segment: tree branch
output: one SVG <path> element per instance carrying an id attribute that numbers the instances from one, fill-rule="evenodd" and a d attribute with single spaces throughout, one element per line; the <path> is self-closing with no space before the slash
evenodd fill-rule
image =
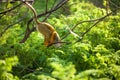
<path id="1" fill-rule="evenodd" d="M 30 23 L 33 21 L 33 17 L 28 21 L 26 30 L 24 38 L 20 41 L 20 43 L 24 43 L 30 35 L 35 29 L 34 25 L 31 30 L 29 27 Z M 46 10 L 44 13 L 40 14 L 37 16 L 38 18 L 44 15 L 49 14 L 50 14 L 58 9 L 62 6 L 68 1 L 70 0 L 61 0 L 53 9 L 46 12 Z"/>
<path id="2" fill-rule="evenodd" d="M 75 43 L 79 42 L 80 41 L 84 38 L 85 34 L 86 34 L 94 27 L 99 23 L 104 20 L 104 19 L 112 14 L 112 12 L 111 12 L 106 15 L 98 19 L 98 21 L 96 22 L 90 27 L 82 34 L 80 39 L 78 39 Z"/>
<path id="3" fill-rule="evenodd" d="M 48 9 L 48 0 L 46 0 L 46 13 Z"/>
<path id="4" fill-rule="evenodd" d="M 22 20 L 26 17 L 27 13 L 27 11 L 24 16 L 17 21 L 9 25 L 0 33 L 0 37 L 12 26 L 14 26 L 16 24 L 22 22 L 20 21 L 24 21 Z"/>
<path id="5" fill-rule="evenodd" d="M 15 9 L 24 3 L 21 3 L 8 10 L 1 12 L 0 13 L 1 14 L 6 14 L 6 13 L 11 11 Z"/>
<path id="6" fill-rule="evenodd" d="M 100 20 L 98 19 L 100 18 L 96 19 L 90 20 L 81 21 L 76 24 L 75 25 L 72 29 L 69 29 L 73 32 L 77 26 L 83 23 L 88 22 L 92 22 Z M 66 34 L 62 39 L 66 38 L 70 33 L 70 32 Z"/>
<path id="7" fill-rule="evenodd" d="M 109 13 L 106 15 L 100 18 L 91 20 L 87 20 L 78 22 L 71 30 L 72 31 L 74 31 L 77 26 L 86 22 L 92 22 L 97 21 L 101 21 L 102 18 L 103 20 L 105 16 L 105 18 L 110 15 L 111 15 L 112 11 L 111 13 Z M 70 32 L 66 34 L 62 39 L 66 38 L 70 33 Z"/>
<path id="8" fill-rule="evenodd" d="M 45 22 L 47 19 L 52 13 L 51 13 L 47 14 L 48 15 L 44 18 L 43 22 Z M 51 8 L 51 11 L 53 9 L 56 2 L 56 0 L 54 0 L 54 2 Z M 47 12 L 47 11 L 46 10 L 46 12 Z"/>

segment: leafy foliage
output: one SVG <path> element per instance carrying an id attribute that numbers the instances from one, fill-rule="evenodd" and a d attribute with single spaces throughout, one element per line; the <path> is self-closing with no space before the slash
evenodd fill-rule
<path id="1" fill-rule="evenodd" d="M 118 13 L 116 12 L 120 10 L 120 9 L 119 5 L 120 7 L 120 0 L 109 0 L 109 5 L 112 12 L 113 10 L 114 14 Z"/>
<path id="2" fill-rule="evenodd" d="M 12 69 L 12 67 L 16 65 L 18 62 L 18 58 L 15 56 L 14 56 L 10 58 L 6 58 L 5 60 L 0 60 L 0 79 L 3 80 L 19 80 L 17 76 L 15 76 L 11 73 Z"/>
<path id="3" fill-rule="evenodd" d="M 63 41 L 67 42 L 71 42 L 71 44 L 64 44 L 59 48 L 55 48 L 52 46 L 48 48 L 43 46 L 43 37 L 37 32 L 33 32 L 25 43 L 19 43 L 19 41 L 23 38 L 27 22 L 31 16 L 33 14 L 29 13 L 28 14 L 23 21 L 12 26 L 3 34 L 0 37 L 0 80 L 115 80 L 113 79 L 118 80 L 120 79 L 120 25 L 119 21 L 120 21 L 119 13 L 113 16 L 110 16 L 105 19 L 101 22 L 95 26 L 87 33 L 83 36 L 82 35 L 88 28 L 94 24 L 94 22 L 87 22 L 77 25 L 73 32 L 75 32 L 78 36 L 73 35 L 75 34 L 69 34 L 69 28 L 71 29 L 77 24 L 81 21 L 95 19 L 99 18 L 106 14 L 106 13 L 105 9 L 98 8 L 91 4 L 85 0 L 69 0 L 69 2 L 63 7 L 67 11 L 63 12 L 64 9 L 61 9 L 52 14 L 47 20 L 50 24 L 54 26 L 57 31 L 63 39 Z M 18 8 L 8 14 L 3 15 L 0 20 L 0 32 L 1 32 L 9 25 L 14 22 L 21 17 L 24 13 L 28 12 L 26 7 L 23 6 L 21 9 Z M 45 10 L 45 0 L 36 0 L 34 6 L 38 13 L 40 13 Z M 54 0 L 50 0 L 48 4 L 49 8 L 49 10 L 52 5 Z M 3 3 L 0 9 L 2 12 L 4 7 L 6 10 L 6 8 Z M 10 4 L 6 7 L 11 7 L 16 4 Z M 83 37 L 81 41 L 77 41 L 82 37 Z M 18 15 L 14 15 L 16 14 L 19 9 Z M 43 17 L 42 16 L 41 20 L 45 18 Z M 39 5 L 41 6 L 43 7 L 39 7 Z M 67 36 L 65 35 L 68 34 Z"/>

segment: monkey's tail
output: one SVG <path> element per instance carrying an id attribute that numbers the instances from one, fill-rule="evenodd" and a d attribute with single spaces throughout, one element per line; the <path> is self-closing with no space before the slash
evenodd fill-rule
<path id="1" fill-rule="evenodd" d="M 24 3 L 29 7 L 27 8 L 30 8 L 34 14 L 34 18 L 36 23 L 40 23 L 37 19 L 37 13 L 35 9 L 34 9 L 32 5 L 25 1 Z"/>

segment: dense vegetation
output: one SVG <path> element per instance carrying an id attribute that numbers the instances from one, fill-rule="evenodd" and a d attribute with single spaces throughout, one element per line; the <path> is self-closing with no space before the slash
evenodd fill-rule
<path id="1" fill-rule="evenodd" d="M 117 0 L 118 2 L 114 4 L 105 5 L 107 0 L 101 0 L 103 4 L 100 4 L 106 8 L 100 8 L 94 5 L 86 0 L 69 0 L 65 5 L 56 11 L 51 14 L 47 19 L 46 22 L 47 22 L 54 26 L 57 31 L 64 42 L 71 42 L 68 44 L 63 43 L 63 44 L 60 48 L 56 48 L 52 46 L 50 47 L 45 47 L 43 44 L 43 39 L 42 35 L 35 31 L 30 35 L 26 42 L 21 44 L 19 42 L 24 36 L 25 31 L 28 20 L 33 16 L 32 12 L 29 10 L 28 12 L 28 8 L 23 5 L 14 9 L 14 10 L 4 14 L 0 14 L 0 70 L 0 80 L 119 80 L 120 78 L 120 15 L 119 10 L 120 0 Z M 34 5 L 33 5 L 38 13 L 38 14 L 43 12 L 46 8 L 46 3 L 45 5 L 46 0 L 35 0 Z M 20 3 L 18 2 L 14 2 L 16 3 L 0 3 L 0 12 L 2 12 Z M 48 9 L 50 9 L 54 3 L 54 0 L 48 0 Z M 100 19 L 102 17 L 110 13 L 111 11 L 116 12 L 104 18 Z M 39 18 L 40 21 L 44 20 L 45 16 L 41 16 L 43 17 Z M 75 34 L 68 33 L 70 28 Z M 24 18 L 20 23 L 16 22 L 23 18 Z M 31 27 L 36 24 L 32 23 L 31 23 L 30 27 Z M 61 0 L 56 0 L 56 4 L 57 3 Z M 114 2 L 116 0 L 110 0 Z M 107 6 L 109 6 L 107 10 L 106 9 Z M 73 26 L 75 28 L 72 30 Z"/>

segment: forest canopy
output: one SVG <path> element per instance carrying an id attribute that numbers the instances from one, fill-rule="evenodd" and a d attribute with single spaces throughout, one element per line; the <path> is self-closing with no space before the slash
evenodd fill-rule
<path id="1" fill-rule="evenodd" d="M 0 80 L 119 80 L 120 78 L 120 0 L 25 0 L 33 7 L 37 13 L 37 18 L 40 22 L 44 22 L 48 23 L 53 26 L 60 37 L 62 42 L 60 47 L 54 47 L 54 43 L 48 47 L 44 46 L 44 36 L 36 30 L 36 21 L 35 23 L 33 12 L 24 4 L 23 0 L 1 0 L 0 3 Z"/>

